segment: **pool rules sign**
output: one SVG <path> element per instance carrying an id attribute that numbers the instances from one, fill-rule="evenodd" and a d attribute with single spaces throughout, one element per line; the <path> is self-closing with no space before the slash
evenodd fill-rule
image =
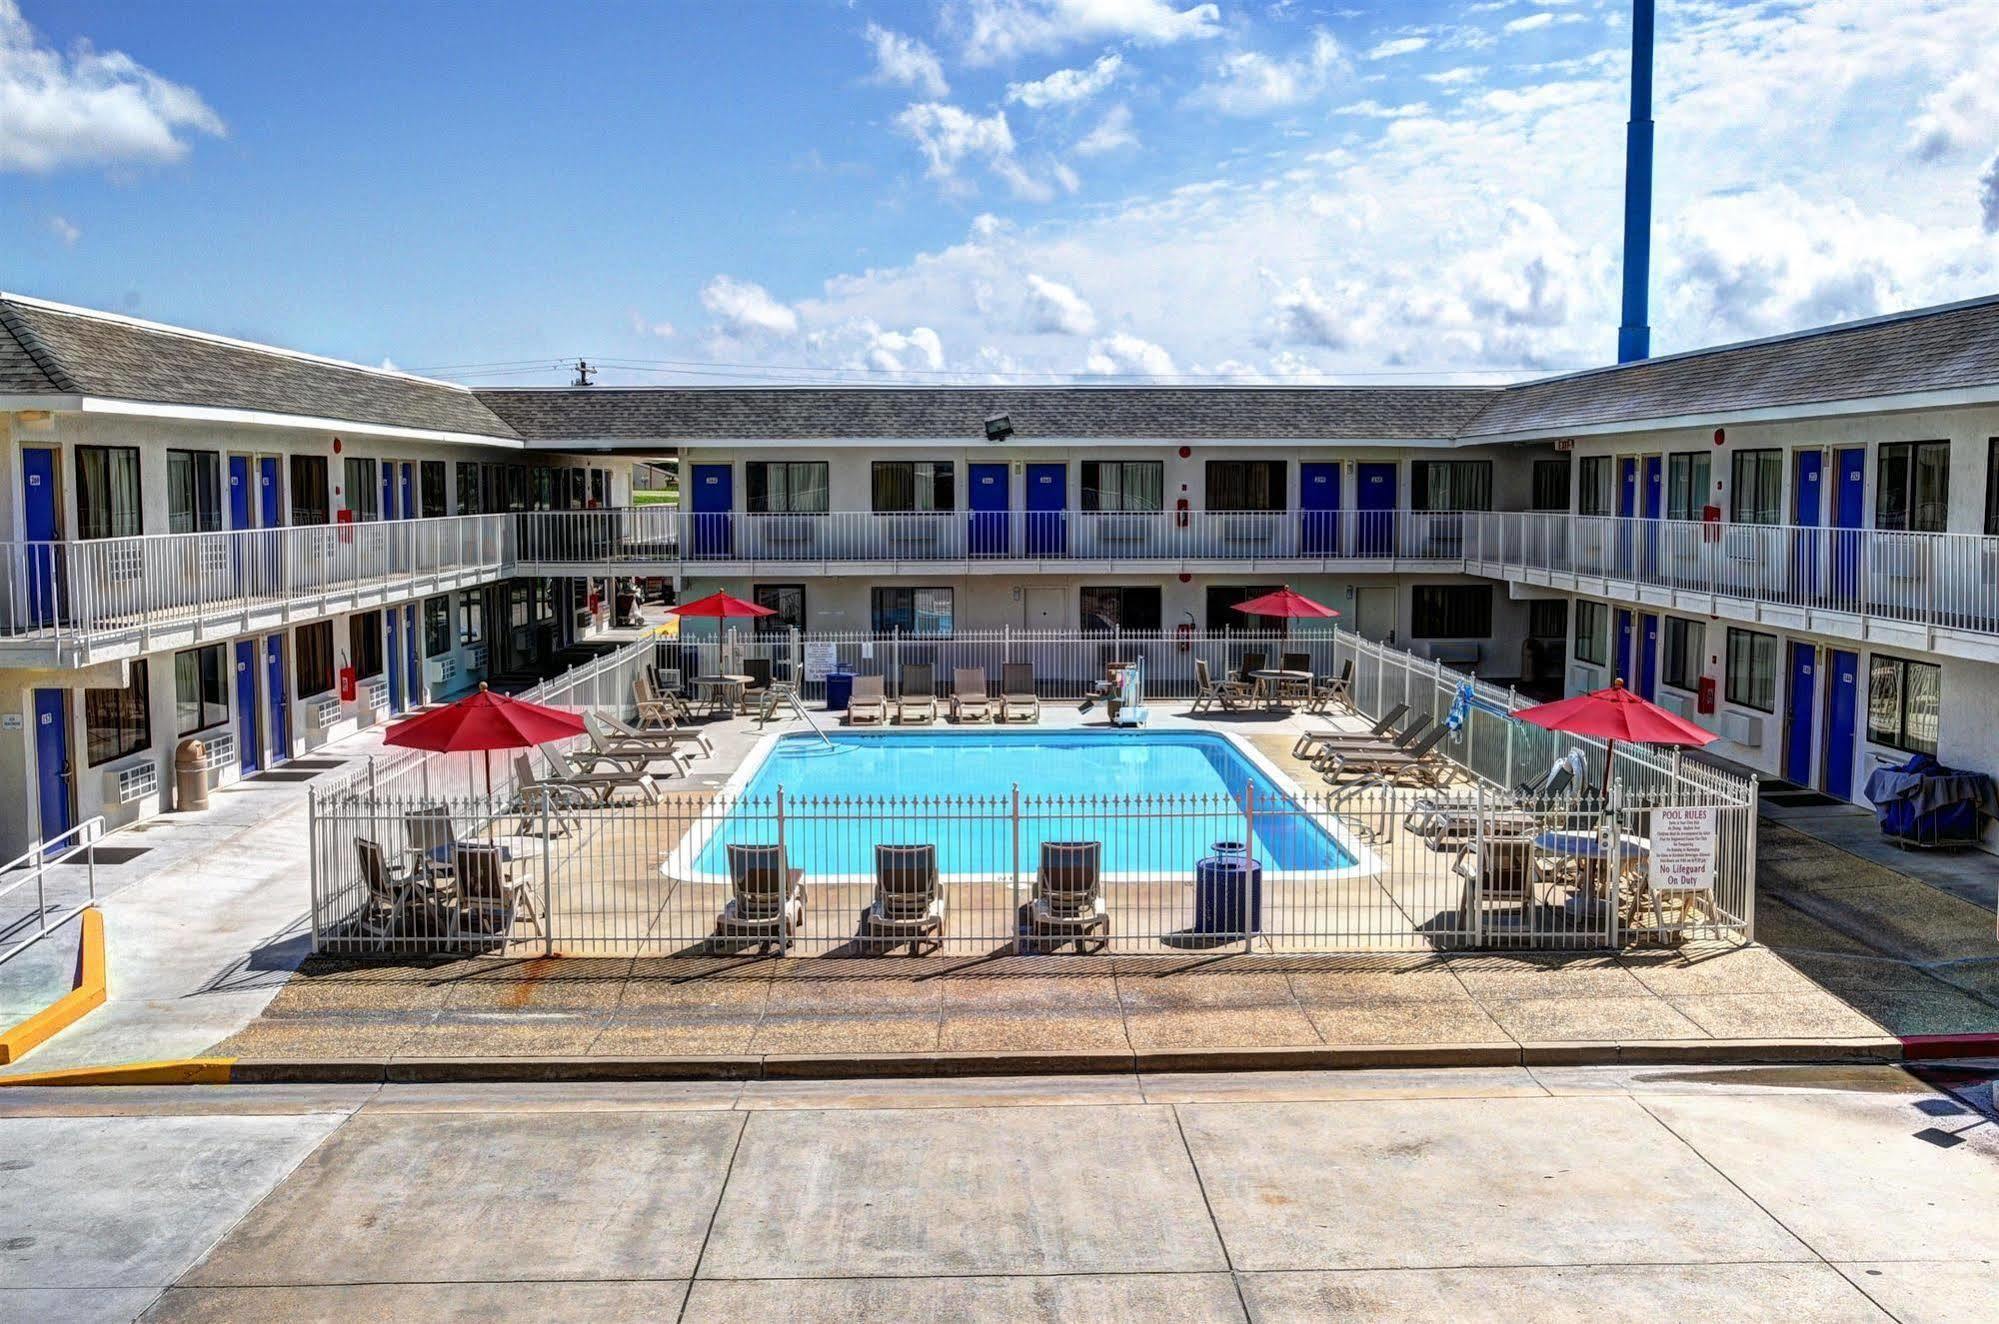
<path id="1" fill-rule="evenodd" d="M 1649 848 L 1649 880 L 1655 891 L 1687 891 L 1710 890 L 1715 886 L 1718 831 L 1717 810 L 1712 807 L 1690 808 L 1659 808 L 1651 811 L 1651 832 Z"/>

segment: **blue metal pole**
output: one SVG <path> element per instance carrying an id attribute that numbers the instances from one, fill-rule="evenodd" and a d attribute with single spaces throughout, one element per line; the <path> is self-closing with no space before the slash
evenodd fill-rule
<path id="1" fill-rule="evenodd" d="M 1654 129 L 1652 114 L 1652 90 L 1655 0 L 1633 0 L 1633 24 L 1630 121 L 1627 130 L 1627 163 L 1624 226 L 1623 317 L 1619 332 L 1618 361 L 1623 363 L 1646 359 L 1650 354 L 1649 297 Z"/>

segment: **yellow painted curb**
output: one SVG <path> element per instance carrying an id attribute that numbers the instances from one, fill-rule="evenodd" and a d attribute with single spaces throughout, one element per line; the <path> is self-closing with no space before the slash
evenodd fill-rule
<path id="1" fill-rule="evenodd" d="M 0 1087 L 20 1086 L 159 1085 L 230 1084 L 234 1058 L 193 1058 L 65 1069 L 0 1077 Z"/>
<path id="2" fill-rule="evenodd" d="M 0 1034 L 0 1065 L 17 1062 L 34 1048 L 102 1004 L 106 998 L 106 972 L 103 916 L 95 907 L 82 911 L 78 917 L 81 928 L 76 972 L 72 990 L 42 1010 L 28 1017 Z"/>

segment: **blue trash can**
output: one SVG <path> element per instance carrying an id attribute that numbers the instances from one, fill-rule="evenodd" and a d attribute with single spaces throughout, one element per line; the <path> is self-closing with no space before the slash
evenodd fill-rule
<path id="1" fill-rule="evenodd" d="M 1196 864 L 1195 914 L 1191 932 L 1212 937 L 1242 937 L 1246 920 L 1249 933 L 1261 933 L 1261 866 L 1240 842 L 1216 842 L 1211 845 L 1211 855 Z"/>
<path id="2" fill-rule="evenodd" d="M 830 712 L 845 712 L 849 706 L 854 679 L 854 674 L 846 671 L 835 671 L 827 674 L 825 681 L 826 710 Z"/>

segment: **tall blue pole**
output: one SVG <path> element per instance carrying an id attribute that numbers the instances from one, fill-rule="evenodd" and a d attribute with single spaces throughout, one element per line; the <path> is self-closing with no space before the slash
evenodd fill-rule
<path id="1" fill-rule="evenodd" d="M 1623 313 L 1619 332 L 1618 359 L 1621 364 L 1650 357 L 1649 297 L 1654 129 L 1652 103 L 1654 28 L 1654 0 L 1633 0 L 1633 25 L 1630 117 L 1627 130 L 1627 164 L 1624 225 Z"/>

